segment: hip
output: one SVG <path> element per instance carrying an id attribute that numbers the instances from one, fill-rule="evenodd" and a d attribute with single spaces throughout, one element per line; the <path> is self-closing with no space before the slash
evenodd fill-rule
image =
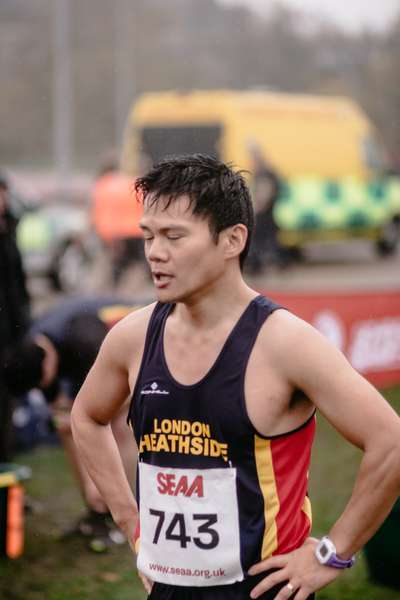
<path id="1" fill-rule="evenodd" d="M 272 571 L 263 573 L 259 576 L 247 577 L 243 581 L 231 584 L 206 587 L 201 587 L 177 586 L 160 583 L 155 582 L 148 600 L 248 600 L 252 589 Z M 279 591 L 288 583 L 284 582 L 275 586 L 259 597 L 259 600 L 274 600 Z M 316 595 L 312 594 L 305 600 L 314 600 Z M 295 597 L 294 593 L 288 600 Z"/>

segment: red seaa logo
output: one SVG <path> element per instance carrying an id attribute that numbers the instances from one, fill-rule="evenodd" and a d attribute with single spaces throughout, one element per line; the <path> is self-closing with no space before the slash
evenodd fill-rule
<path id="1" fill-rule="evenodd" d="M 167 494 L 173 496 L 182 495 L 186 497 L 190 497 L 193 495 L 200 497 L 204 497 L 203 484 L 203 476 L 197 475 L 190 483 L 187 475 L 180 476 L 178 480 L 175 474 L 165 473 L 161 472 L 157 474 L 158 492 L 161 494 Z"/>

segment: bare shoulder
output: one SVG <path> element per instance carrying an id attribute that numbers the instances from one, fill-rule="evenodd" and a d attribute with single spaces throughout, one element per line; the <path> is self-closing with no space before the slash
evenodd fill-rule
<path id="1" fill-rule="evenodd" d="M 133 311 L 114 325 L 109 332 L 106 337 L 102 347 L 102 353 L 115 358 L 119 362 L 129 360 L 137 353 L 143 349 L 145 341 L 148 325 L 156 304 L 155 302 L 140 309 Z"/>
<path id="2" fill-rule="evenodd" d="M 140 335 L 144 332 L 145 333 L 152 314 L 156 305 L 156 301 L 141 308 L 133 311 L 127 315 L 113 326 L 110 331 L 110 334 L 119 336 L 123 336 L 127 334 Z"/>
<path id="3" fill-rule="evenodd" d="M 273 338 L 275 347 L 286 349 L 296 340 L 300 338 L 305 339 L 319 340 L 322 336 L 315 328 L 305 321 L 289 311 L 285 309 L 277 309 L 269 316 L 261 330 L 260 341 L 270 344 L 272 336 Z"/>
<path id="4" fill-rule="evenodd" d="M 365 448 L 371 439 L 371 431 L 399 431 L 399 419 L 389 405 L 374 387 L 353 368 L 345 356 L 326 338 L 314 327 L 285 310 L 277 310 L 266 321 L 260 333 L 259 340 L 263 358 L 272 372 L 277 373 L 282 380 L 289 382 L 293 388 L 301 390 L 306 396 L 344 437 L 360 448 Z"/>
<path id="5" fill-rule="evenodd" d="M 259 341 L 261 348 L 268 356 L 269 360 L 281 366 L 284 364 L 288 367 L 293 362 L 300 366 L 304 361 L 311 360 L 322 352 L 326 355 L 332 354 L 340 354 L 338 350 L 315 328 L 307 322 L 288 311 L 284 309 L 280 309 L 272 313 L 263 326 L 260 332 Z"/>

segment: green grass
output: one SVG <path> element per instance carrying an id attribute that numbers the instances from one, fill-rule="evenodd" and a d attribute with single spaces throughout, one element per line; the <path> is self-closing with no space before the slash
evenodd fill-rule
<path id="1" fill-rule="evenodd" d="M 31 466 L 33 470 L 33 478 L 25 484 L 28 494 L 42 504 L 41 512 L 26 516 L 26 545 L 24 554 L 18 561 L 0 559 L 0 599 L 5 600 L 143 600 L 146 596 L 135 572 L 134 559 L 126 547 L 117 547 L 105 555 L 96 555 L 87 551 L 84 540 L 72 539 L 61 543 L 57 538 L 57 532 L 79 515 L 83 507 L 62 452 L 60 448 L 41 448 L 27 455 L 19 456 L 17 462 Z M 314 515 L 314 535 L 319 536 L 327 532 L 342 510 L 349 496 L 361 453 L 343 440 L 323 418 L 319 417 L 311 474 L 311 493 Z M 364 558 L 361 553 L 355 566 L 332 585 L 318 593 L 318 600 L 400 600 L 400 591 L 374 585 L 369 579 Z M 400 414 L 400 387 L 390 389 L 384 394 Z"/>
<path id="2" fill-rule="evenodd" d="M 14 561 L 0 560 L 0 599 L 5 600 L 88 600 L 92 599 L 101 600 L 143 600 L 146 596 L 143 592 L 135 572 L 134 557 L 129 552 L 126 546 L 113 548 L 108 554 L 97 555 L 88 551 L 83 539 L 72 538 L 62 542 L 58 539 L 59 531 L 69 525 L 83 511 L 83 505 L 76 489 L 61 449 L 42 447 L 31 454 L 18 457 L 18 462 L 33 467 L 33 478 L 25 484 L 29 496 L 40 502 L 40 512 L 27 516 L 25 527 L 26 542 L 23 557 Z"/>

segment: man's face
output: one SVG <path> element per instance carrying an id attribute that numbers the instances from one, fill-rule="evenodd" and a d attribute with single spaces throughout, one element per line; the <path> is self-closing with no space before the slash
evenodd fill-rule
<path id="1" fill-rule="evenodd" d="M 151 207 L 151 198 L 145 203 L 143 216 L 140 225 L 144 233 L 145 255 L 151 270 L 158 298 L 163 302 L 172 302 L 181 301 L 205 292 L 218 278 L 223 273 L 225 264 L 223 253 L 222 244 L 216 243 L 212 236 L 208 222 L 204 217 L 193 214 L 187 196 L 182 196 L 173 201 L 168 208 L 165 208 L 168 199 L 162 197 Z"/>

